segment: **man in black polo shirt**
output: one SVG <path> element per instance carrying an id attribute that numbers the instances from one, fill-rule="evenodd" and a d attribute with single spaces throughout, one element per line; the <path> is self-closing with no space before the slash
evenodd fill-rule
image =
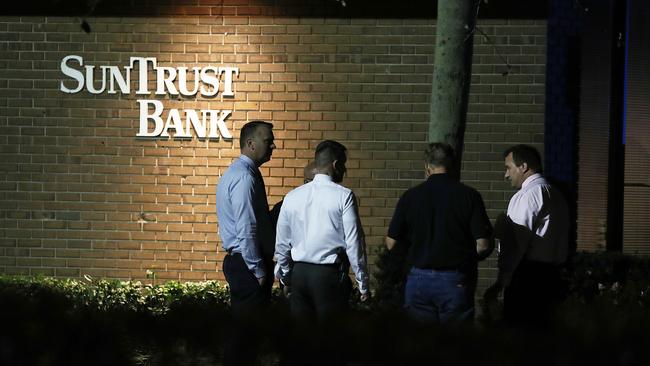
<path id="1" fill-rule="evenodd" d="M 389 227 L 386 243 L 389 250 L 399 244 L 408 247 L 407 260 L 412 267 L 408 275 L 405 290 L 405 307 L 409 315 L 418 320 L 445 324 L 474 320 L 474 296 L 477 280 L 477 262 L 489 256 L 493 249 L 492 227 L 486 213 L 481 195 L 475 190 L 451 178 L 447 173 L 455 164 L 453 147 L 443 143 L 430 143 L 424 152 L 427 181 L 406 191 L 399 200 Z"/>

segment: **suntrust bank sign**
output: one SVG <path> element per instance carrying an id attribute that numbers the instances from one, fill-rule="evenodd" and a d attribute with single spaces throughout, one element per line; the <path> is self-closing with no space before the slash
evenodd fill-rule
<path id="1" fill-rule="evenodd" d="M 199 94 L 204 97 L 215 97 L 220 91 L 223 97 L 233 97 L 233 78 L 239 75 L 238 67 L 176 67 L 158 66 L 156 57 L 130 57 L 129 66 L 101 66 L 85 65 L 82 56 L 70 55 L 63 58 L 60 65 L 61 71 L 68 79 L 60 81 L 60 90 L 65 93 L 77 93 L 85 89 L 92 94 L 131 94 L 132 80 L 137 80 L 136 95 L 165 95 L 193 97 Z M 138 99 L 139 113 L 139 131 L 135 136 L 144 138 L 169 137 L 171 129 L 175 138 L 192 138 L 192 128 L 199 138 L 217 139 L 221 137 L 231 140 L 232 136 L 225 123 L 232 110 L 203 110 L 183 109 L 184 119 L 178 109 L 169 109 L 164 122 L 163 117 L 164 105 L 160 100 Z M 150 73 L 155 76 L 155 83 L 150 82 Z"/>

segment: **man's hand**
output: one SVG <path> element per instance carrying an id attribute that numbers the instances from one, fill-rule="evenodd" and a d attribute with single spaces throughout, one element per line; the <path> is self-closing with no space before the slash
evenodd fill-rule
<path id="1" fill-rule="evenodd" d="M 503 314 L 503 307 L 498 298 L 503 290 L 503 284 L 498 281 L 491 286 L 484 292 L 483 297 L 483 302 L 484 310 L 486 318 L 492 321 L 498 321 L 502 319 Z"/>
<path id="2" fill-rule="evenodd" d="M 363 303 L 367 302 L 370 298 L 370 292 L 366 292 L 368 293 L 362 294 L 360 296 L 360 302 Z"/>
<path id="3" fill-rule="evenodd" d="M 483 298 L 486 303 L 491 303 L 489 304 L 496 302 L 499 296 L 503 289 L 503 285 L 499 282 L 496 282 L 491 286 L 487 289 L 485 291 L 483 295 Z"/>
<path id="4" fill-rule="evenodd" d="M 282 292 L 285 298 L 289 298 L 291 294 L 291 287 L 289 286 L 282 286 Z"/>
<path id="5" fill-rule="evenodd" d="M 397 243 L 398 242 L 394 239 L 390 237 L 386 236 L 385 239 L 385 244 L 388 250 L 392 250 L 394 248 Z"/>
<path id="6" fill-rule="evenodd" d="M 480 239 L 476 239 L 476 248 L 478 259 L 479 260 L 483 260 L 489 256 L 492 252 L 494 248 L 494 241 L 490 238 L 478 238 Z"/>

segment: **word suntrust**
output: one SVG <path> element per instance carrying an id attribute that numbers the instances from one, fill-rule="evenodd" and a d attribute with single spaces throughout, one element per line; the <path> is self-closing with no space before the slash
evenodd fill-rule
<path id="1" fill-rule="evenodd" d="M 85 89 L 92 94 L 118 94 L 131 94 L 132 74 L 137 82 L 136 95 L 168 95 L 176 96 L 181 95 L 190 97 L 199 94 L 205 97 L 215 97 L 220 91 L 223 97 L 233 97 L 233 78 L 239 75 L 239 67 L 178 67 L 158 66 L 156 57 L 130 57 L 129 66 L 99 66 L 96 72 L 96 65 L 85 65 L 82 56 L 70 55 L 63 58 L 60 65 L 61 72 L 71 80 L 61 80 L 60 90 L 65 93 L 76 93 Z M 164 106 L 160 100 L 138 99 L 139 111 L 139 131 L 136 137 L 169 137 L 169 130 L 174 130 L 174 138 L 191 138 L 191 132 L 193 128 L 199 138 L 217 139 L 221 137 L 231 140 L 232 136 L 225 123 L 226 118 L 231 114 L 233 110 L 201 110 L 183 109 L 185 120 L 181 119 L 181 112 L 177 109 L 170 109 L 164 122 L 162 116 Z M 150 71 L 155 73 L 155 90 L 150 89 Z M 153 130 L 149 129 L 149 122 L 153 122 Z"/>

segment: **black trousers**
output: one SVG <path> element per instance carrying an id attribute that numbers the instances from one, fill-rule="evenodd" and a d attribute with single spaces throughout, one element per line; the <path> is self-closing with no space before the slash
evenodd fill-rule
<path id="1" fill-rule="evenodd" d="M 555 265 L 527 260 L 523 260 L 519 265 L 514 273 L 510 285 L 504 289 L 504 320 L 514 326 L 546 327 L 551 325 L 557 306 L 566 298 L 567 287 L 561 276 L 560 268 Z"/>
<path id="2" fill-rule="evenodd" d="M 292 290 L 290 301 L 291 316 L 302 321 L 324 321 L 336 316 L 343 316 L 348 308 L 348 302 L 351 292 L 351 282 L 347 273 L 341 273 L 337 264 L 314 264 L 302 262 L 296 262 L 293 267 L 291 280 Z"/>
<path id="3" fill-rule="evenodd" d="M 260 334 L 259 329 L 259 320 L 263 317 L 270 303 L 271 289 L 273 282 L 272 269 L 267 262 L 266 266 L 267 276 L 264 284 L 260 285 L 257 279 L 249 269 L 239 253 L 234 253 L 226 256 L 223 263 L 223 271 L 230 288 L 232 323 L 226 335 L 226 343 L 224 353 L 224 365 L 253 365 L 257 356 L 256 348 L 259 343 Z"/>
<path id="4" fill-rule="evenodd" d="M 347 347 L 341 344 L 341 333 L 346 325 L 346 314 L 349 307 L 348 303 L 352 288 L 350 279 L 347 272 L 340 269 L 338 264 L 324 265 L 296 262 L 293 266 L 291 277 L 290 313 L 294 321 L 294 332 L 289 350 L 290 354 L 287 358 L 292 366 L 304 365 L 315 366 L 336 366 L 345 364 Z"/>
<path id="5" fill-rule="evenodd" d="M 262 308 L 266 307 L 270 302 L 273 279 L 272 274 L 273 268 L 266 264 L 267 277 L 265 282 L 261 287 L 253 273 L 249 270 L 240 253 L 234 253 L 226 256 L 223 263 L 223 271 L 230 288 L 231 302 L 231 309 L 235 315 L 249 316 L 251 311 L 254 314 Z"/>

